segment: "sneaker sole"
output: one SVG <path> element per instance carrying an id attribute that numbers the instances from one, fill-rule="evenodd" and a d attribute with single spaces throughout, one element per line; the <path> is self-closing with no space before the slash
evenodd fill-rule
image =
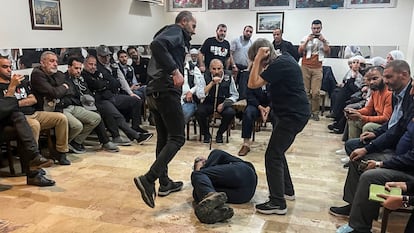
<path id="1" fill-rule="evenodd" d="M 183 185 L 182 185 L 178 187 L 177 188 L 168 190 L 169 191 L 163 191 L 165 192 L 161 191 L 158 191 L 158 196 L 163 197 L 169 195 L 171 193 L 180 191 L 183 187 Z"/>
<path id="2" fill-rule="evenodd" d="M 293 195 L 284 195 L 285 200 L 294 201 L 295 200 L 295 196 Z"/>
<path id="3" fill-rule="evenodd" d="M 285 215 L 287 212 L 287 208 L 281 210 L 279 209 L 265 210 L 261 210 L 256 208 L 256 211 L 263 214 L 269 215 L 274 214 L 281 215 Z"/>
<path id="4" fill-rule="evenodd" d="M 135 177 L 134 180 L 134 182 L 139 191 L 141 192 L 141 196 L 144 201 L 149 207 L 154 208 L 155 206 L 154 200 L 146 194 L 145 188 L 141 182 L 139 178 L 140 177 Z"/>
<path id="5" fill-rule="evenodd" d="M 234 213 L 234 211 L 232 208 L 228 207 L 225 209 L 219 209 L 221 208 L 210 210 L 212 211 L 203 214 L 201 213 L 196 211 L 196 215 L 200 222 L 208 224 L 213 224 L 219 222 L 223 222 L 233 217 Z"/>
<path id="6" fill-rule="evenodd" d="M 345 218 L 349 218 L 349 215 L 345 215 L 336 213 L 330 210 L 329 209 L 329 214 L 330 214 L 336 217 Z"/>
<path id="7" fill-rule="evenodd" d="M 69 151 L 73 153 L 79 154 L 83 154 L 86 153 L 86 149 L 85 151 L 81 151 L 76 149 L 72 146 L 69 144 L 68 147 L 69 147 Z"/>
<path id="8" fill-rule="evenodd" d="M 217 192 L 219 193 L 214 193 L 214 194 L 202 200 L 199 204 L 200 207 L 203 208 L 213 209 L 219 206 L 224 205 L 227 201 L 227 196 L 226 194 L 222 192 Z"/>
<path id="9" fill-rule="evenodd" d="M 117 143 L 115 141 L 114 144 L 116 144 L 118 146 L 131 146 L 132 144 L 132 142 Z"/>
<path id="10" fill-rule="evenodd" d="M 150 140 L 153 136 L 153 135 L 152 133 L 149 137 L 142 141 L 138 142 L 139 145 L 141 145 L 146 142 Z"/>

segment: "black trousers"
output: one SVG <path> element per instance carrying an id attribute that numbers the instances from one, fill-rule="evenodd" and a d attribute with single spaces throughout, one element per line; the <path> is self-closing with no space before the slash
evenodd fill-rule
<path id="1" fill-rule="evenodd" d="M 229 203 L 236 203 L 236 204 L 248 202 L 253 196 L 255 192 L 257 184 L 257 176 L 254 168 L 252 164 L 235 157 L 224 151 L 218 150 L 213 150 L 210 154 L 204 166 L 198 171 L 193 171 L 191 175 L 191 181 L 194 188 L 193 193 L 194 200 L 198 203 L 210 192 L 225 192 L 227 195 Z"/>
<path id="2" fill-rule="evenodd" d="M 294 195 L 294 189 L 289 170 L 285 155 L 285 153 L 292 144 L 297 134 L 302 131 L 306 124 L 309 118 L 305 117 L 298 119 L 285 117 L 281 118 L 275 115 L 274 127 L 265 154 L 265 164 L 267 181 L 269 188 L 270 195 L 269 198 L 272 203 L 276 205 L 280 205 L 282 208 L 286 208 L 286 202 L 284 198 L 284 194 L 290 195 Z"/>
<path id="3" fill-rule="evenodd" d="M 113 138 L 118 137 L 120 136 L 119 132 L 119 128 L 120 129 L 125 133 L 128 138 L 132 140 L 139 137 L 138 133 L 130 127 L 129 123 L 127 123 L 124 117 L 116 107 L 113 103 L 107 100 L 103 100 L 96 103 L 97 108 L 100 113 L 104 123 L 106 127 L 112 136 Z M 99 138 L 99 133 L 98 136 Z"/>
<path id="4" fill-rule="evenodd" d="M 118 95 L 114 95 L 110 100 L 113 104 L 126 119 L 131 119 L 132 121 L 132 128 L 136 130 L 137 128 L 138 130 L 140 123 L 141 125 L 141 109 L 143 104 L 142 100 L 138 99 L 138 98 L 127 95 L 120 94 Z"/>
<path id="5" fill-rule="evenodd" d="M 161 185 L 167 185 L 170 181 L 168 174 L 168 164 L 174 157 L 178 151 L 185 143 L 185 139 L 184 126 L 185 128 L 184 119 L 180 99 L 180 93 L 173 91 L 167 91 L 165 92 L 159 92 L 153 93 L 147 97 L 148 106 L 156 125 L 157 137 L 156 154 L 156 158 L 147 174 L 145 175 L 150 182 L 154 182 L 158 178 Z"/>
<path id="6" fill-rule="evenodd" d="M 27 122 L 25 115 L 21 112 L 13 112 L 10 116 L 6 121 L 1 122 L 0 129 L 2 133 L 1 140 L 7 140 L 17 138 L 18 146 L 18 153 L 21 157 L 22 171 L 29 175 L 29 161 L 33 159 L 40 154 L 37 143 L 33 136 L 31 128 Z M 13 132 L 5 132 L 4 127 L 10 126 L 14 128 Z"/>
<path id="7" fill-rule="evenodd" d="M 209 125 L 209 116 L 214 113 L 213 112 L 213 104 L 207 103 L 202 103 L 197 106 L 197 110 L 195 115 L 200 127 L 201 134 L 205 136 L 210 135 L 209 128 L 208 123 Z M 235 115 L 235 110 L 230 106 L 228 107 L 224 107 L 223 111 L 219 114 L 222 116 L 221 123 L 218 130 L 217 135 L 221 135 L 226 131 L 228 127 Z"/>

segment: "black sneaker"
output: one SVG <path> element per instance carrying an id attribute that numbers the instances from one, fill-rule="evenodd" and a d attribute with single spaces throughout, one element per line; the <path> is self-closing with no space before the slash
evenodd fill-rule
<path id="1" fill-rule="evenodd" d="M 264 214 L 271 214 L 284 215 L 287 213 L 287 209 L 286 205 L 284 206 L 276 205 L 274 204 L 270 201 L 264 203 L 256 205 L 255 207 L 257 212 Z"/>
<path id="2" fill-rule="evenodd" d="M 85 147 L 81 144 L 74 142 L 76 141 L 71 141 L 68 146 L 69 146 L 69 151 L 73 152 L 71 153 L 82 154 L 86 152 L 86 151 Z"/>
<path id="3" fill-rule="evenodd" d="M 203 143 L 210 143 L 211 137 L 211 135 L 209 134 L 205 135 L 204 134 L 204 138 Z"/>
<path id="4" fill-rule="evenodd" d="M 217 135 L 216 138 L 216 143 L 223 143 L 223 136 L 221 135 Z"/>
<path id="5" fill-rule="evenodd" d="M 138 144 L 143 144 L 143 143 L 148 141 L 153 137 L 153 133 L 140 133 L 138 138 L 136 138 Z"/>
<path id="6" fill-rule="evenodd" d="M 346 206 L 338 207 L 330 207 L 329 212 L 332 215 L 337 217 L 341 217 L 348 218 L 351 210 L 351 205 L 344 205 Z"/>
<path id="7" fill-rule="evenodd" d="M 140 127 L 136 128 L 138 129 L 134 129 L 136 132 L 141 133 L 148 133 L 150 132 Z"/>
<path id="8" fill-rule="evenodd" d="M 155 190 L 155 184 L 153 183 L 148 182 L 148 181 L 145 176 L 134 177 L 134 182 L 136 186 L 141 193 L 141 196 L 144 201 L 149 207 L 153 208 L 155 207 L 155 203 L 154 200 L 156 195 Z"/>
<path id="9" fill-rule="evenodd" d="M 234 212 L 232 208 L 226 205 L 222 205 L 220 206 L 210 210 L 207 214 L 203 214 L 198 210 L 198 206 L 195 207 L 195 212 L 197 217 L 200 221 L 200 222 L 208 224 L 213 224 L 218 222 L 222 222 L 231 218 L 234 214 Z"/>
<path id="10" fill-rule="evenodd" d="M 47 178 L 42 175 L 39 173 L 33 177 L 31 177 L 27 176 L 27 185 L 32 185 L 42 187 L 48 186 L 52 186 L 55 185 L 55 181 Z"/>
<path id="11" fill-rule="evenodd" d="M 194 207 L 195 213 L 197 217 L 201 222 L 211 224 L 217 222 L 219 220 L 218 216 L 213 214 L 213 211 L 216 209 L 222 208 L 227 200 L 227 195 L 223 192 L 212 192 L 207 195 Z"/>
<path id="12" fill-rule="evenodd" d="M 54 153 L 53 157 L 59 164 L 60 165 L 70 165 L 71 163 L 67 158 L 67 157 L 66 153 L 61 152 L 57 152 L 55 153 Z"/>
<path id="13" fill-rule="evenodd" d="M 53 160 L 44 158 L 41 154 L 38 154 L 35 158 L 30 161 L 29 164 L 30 170 L 36 170 L 45 167 L 49 167 L 53 165 Z"/>
<path id="14" fill-rule="evenodd" d="M 160 185 L 158 192 L 158 196 L 162 196 L 160 197 L 166 196 L 173 192 L 176 192 L 181 190 L 183 186 L 183 182 L 181 181 L 173 182 L 175 181 L 170 181 L 167 186 Z"/>

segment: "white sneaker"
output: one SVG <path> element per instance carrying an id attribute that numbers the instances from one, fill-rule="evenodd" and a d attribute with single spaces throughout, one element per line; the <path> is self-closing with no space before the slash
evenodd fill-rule
<path id="1" fill-rule="evenodd" d="M 349 162 L 350 161 L 349 157 L 343 157 L 345 158 L 341 158 L 341 162 L 345 164 Z"/>
<path id="2" fill-rule="evenodd" d="M 290 195 L 284 194 L 284 196 L 285 200 L 294 201 L 295 199 L 295 195 Z"/>
<path id="3" fill-rule="evenodd" d="M 337 150 L 335 151 L 336 155 L 346 155 L 346 153 L 345 149 L 339 149 L 341 150 Z"/>

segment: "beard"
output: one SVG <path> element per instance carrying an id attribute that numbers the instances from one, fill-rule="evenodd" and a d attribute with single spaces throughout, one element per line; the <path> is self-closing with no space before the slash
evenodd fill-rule
<path id="1" fill-rule="evenodd" d="M 131 59 L 135 61 L 136 59 L 137 61 L 139 57 L 138 56 L 138 55 L 133 55 L 132 54 Z"/>
<path id="2" fill-rule="evenodd" d="M 0 73 L 0 78 L 4 79 L 5 80 L 10 81 L 11 79 L 11 75 L 1 74 Z"/>
<path id="3" fill-rule="evenodd" d="M 370 89 L 374 91 L 383 90 L 385 86 L 384 82 L 379 83 L 381 84 L 375 85 L 370 86 Z"/>
<path id="4" fill-rule="evenodd" d="M 250 40 L 251 37 L 249 36 L 243 36 L 244 40 L 246 41 Z"/>

